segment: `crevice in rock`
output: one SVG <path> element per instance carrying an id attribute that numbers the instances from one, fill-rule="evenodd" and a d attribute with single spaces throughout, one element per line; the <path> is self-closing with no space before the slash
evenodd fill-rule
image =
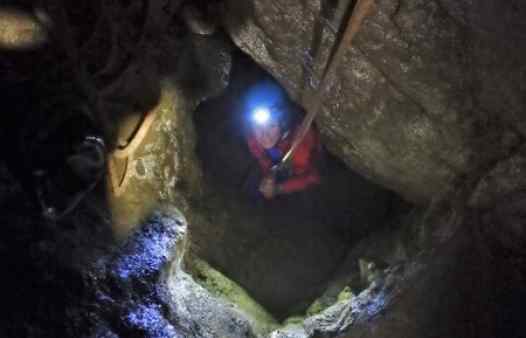
<path id="1" fill-rule="evenodd" d="M 246 126 L 243 121 L 247 112 L 244 102 L 251 88 L 262 82 L 274 80 L 240 52 L 234 57 L 234 64 L 229 86 L 221 96 L 202 103 L 194 114 L 198 137 L 198 152 L 205 176 L 206 188 L 204 203 L 207 209 L 196 212 L 202 217 L 211 218 L 206 224 L 194 224 L 190 226 L 195 253 L 245 288 L 255 299 L 279 319 L 304 312 L 322 292 L 345 260 L 348 250 L 365 236 L 384 227 L 390 218 L 410 208 L 391 192 L 376 186 L 344 166 L 341 162 L 325 151 L 323 161 L 323 182 L 320 188 L 254 206 L 244 188 L 246 178 L 253 174 L 257 166 L 256 161 L 248 151 L 246 143 Z M 292 112 L 298 109 L 281 88 L 284 101 Z M 206 231 L 210 227 L 215 227 L 213 232 Z"/>

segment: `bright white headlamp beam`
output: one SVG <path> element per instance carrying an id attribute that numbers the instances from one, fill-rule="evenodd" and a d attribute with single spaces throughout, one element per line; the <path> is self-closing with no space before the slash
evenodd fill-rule
<path id="1" fill-rule="evenodd" d="M 267 108 L 262 107 L 255 109 L 253 113 L 253 120 L 258 124 L 262 125 L 267 123 L 270 119 L 270 110 Z"/>

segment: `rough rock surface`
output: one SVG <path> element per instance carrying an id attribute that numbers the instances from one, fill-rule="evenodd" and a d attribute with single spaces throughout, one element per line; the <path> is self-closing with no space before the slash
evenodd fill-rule
<path id="1" fill-rule="evenodd" d="M 487 210 L 486 214 L 457 209 L 450 212 L 465 214 L 458 232 L 446 243 L 435 243 L 435 248 L 418 257 L 389 268 L 375 277 L 366 289 L 356 296 L 342 299 L 324 311 L 284 326 L 266 334 L 256 330 L 259 318 L 248 315 L 238 303 L 223 299 L 199 284 L 180 268 L 187 246 L 186 220 L 176 211 L 154 212 L 141 226 L 137 226 L 126 242 L 117 246 L 108 238 L 102 241 L 107 234 L 108 224 L 92 222 L 97 219 L 87 218 L 92 201 L 82 205 L 81 213 L 54 229 L 39 221 L 29 205 L 21 203 L 21 191 L 13 187 L 3 191 L 1 201 L 6 212 L 2 214 L 10 241 L 0 241 L 0 248 L 12 273 L 3 280 L 10 286 L 3 295 L 11 320 L 1 327 L 5 337 L 133 337 L 254 337 L 285 338 L 328 337 L 406 337 L 415 338 L 445 336 L 471 338 L 507 336 L 522 337 L 525 331 L 522 319 L 526 295 L 523 290 L 524 270 L 524 194 L 514 194 Z M 24 297 L 10 295 L 13 290 L 19 290 L 21 285 L 27 287 Z M 27 320 L 28 305 L 35 305 L 31 294 L 40 300 Z M 22 267 L 13 266 L 13 262 L 26 262 Z M 36 224 L 41 233 L 29 231 Z M 19 244 L 31 242 L 29 250 Z M 30 279 L 35 274 L 43 277 L 37 280 Z M 11 179 L 6 176 L 2 181 L 7 182 Z"/>
<path id="2" fill-rule="evenodd" d="M 171 269 L 168 286 L 172 299 L 171 309 L 176 319 L 187 331 L 192 333 L 192 337 L 201 338 L 229 337 L 252 338 L 257 336 L 255 330 L 260 323 L 253 319 L 251 320 L 241 313 L 235 304 L 221 299 L 213 295 L 206 289 L 195 282 L 191 275 L 182 270 L 179 264 L 174 264 Z"/>
<path id="3" fill-rule="evenodd" d="M 372 15 L 366 19 L 337 72 L 329 77 L 323 107 L 317 119 L 328 146 L 351 167 L 375 181 L 396 191 L 409 200 L 421 204 L 427 203 L 456 177 L 473 171 L 493 160 L 503 157 L 516 143 L 509 135 L 526 135 L 526 122 L 522 113 L 525 109 L 523 78 L 526 70 L 524 63 L 526 29 L 522 19 L 526 10 L 519 1 L 502 2 L 495 0 L 488 0 L 475 4 L 469 1 L 377 0 Z M 236 44 L 278 79 L 298 102 L 311 90 L 310 83 L 316 84 L 336 38 L 336 32 L 342 24 L 342 17 L 349 2 L 258 0 L 242 2 L 228 0 L 223 23 Z"/>
<path id="4" fill-rule="evenodd" d="M 403 267 L 407 271 L 401 271 L 400 266 L 397 272 L 387 271 L 386 273 L 389 277 L 386 282 L 383 278 L 379 278 L 372 282 L 370 286 L 357 296 L 347 301 L 341 301 L 330 307 L 320 314 L 310 317 L 305 320 L 304 325 L 308 337 L 335 337 L 342 336 L 349 332 L 353 326 L 357 326 L 362 322 L 367 321 L 381 314 L 392 301 L 397 293 L 393 289 L 397 283 L 401 288 L 400 278 L 408 278 L 416 273 L 423 268 L 417 264 L 413 264 Z"/>
<path id="5" fill-rule="evenodd" d="M 165 301 L 160 274 L 165 265 L 175 257 L 186 224 L 180 214 L 173 211 L 155 214 L 124 243 L 118 245 L 114 242 L 107 215 L 99 213 L 105 202 L 92 193 L 80 206 L 76 213 L 56 223 L 48 223 L 19 188 L 1 192 L 2 223 L 5 227 L 0 247 L 2 251 L 2 263 L 11 271 L 3 280 L 5 288 L 1 294 L 5 306 L 0 317 L 2 337 L 126 337 L 140 335 L 146 337 L 172 336 L 179 337 L 179 330 L 161 314 Z M 3 181 L 15 186 L 9 176 L 4 176 Z"/>
<path id="6" fill-rule="evenodd" d="M 122 182 L 119 194 L 115 193 L 114 187 L 110 187 L 111 204 L 114 210 L 115 229 L 119 236 L 125 237 L 130 225 L 139 223 L 142 216 L 160 203 L 169 201 L 187 213 L 189 206 L 187 201 L 191 198 L 199 198 L 202 188 L 202 174 L 195 152 L 196 135 L 193 127 L 192 114 L 198 104 L 204 99 L 218 95 L 227 85 L 231 63 L 231 44 L 220 35 L 205 37 L 189 34 L 179 41 L 169 37 L 161 41 L 162 56 L 146 62 L 151 72 L 145 75 L 151 78 L 149 83 L 155 88 L 155 100 L 143 111 L 131 113 L 127 110 L 114 112 L 115 125 L 122 129 L 117 132 L 128 136 L 129 131 L 139 124 L 141 114 L 153 114 L 153 122 L 131 155 L 124 158 L 113 158 L 115 166 L 109 176 L 115 175 L 117 182 Z M 145 86 L 145 79 L 141 76 L 127 80 L 124 93 L 115 94 L 124 98 L 124 102 L 133 102 L 138 93 L 133 90 L 126 92 L 132 88 L 139 90 Z M 132 128 L 126 127 L 130 120 Z M 183 48 L 180 52 L 176 47 Z"/>
<path id="7" fill-rule="evenodd" d="M 314 305 L 306 315 L 288 319 L 282 328 L 235 283 L 217 284 L 220 273 L 208 267 L 195 272 L 195 279 L 180 268 L 188 246 L 185 219 L 176 211 L 159 212 L 159 206 L 169 201 L 189 215 L 202 249 L 213 238 L 218 262 L 238 263 L 237 272 L 253 287 L 259 285 L 277 308 L 308 300 L 300 286 L 320 290 L 346 250 L 312 228 L 276 228 L 260 226 L 267 224 L 264 213 L 258 223 L 247 210 L 239 210 L 237 227 L 227 227 L 235 216 L 226 212 L 242 206 L 222 193 L 201 200 L 202 177 L 194 149 L 195 138 L 190 114 L 201 99 L 219 94 L 224 87 L 230 63 L 228 48 L 220 38 L 180 34 L 177 24 L 164 26 L 180 1 L 151 1 L 144 27 L 150 38 L 134 46 L 141 33 L 129 28 L 136 22 L 126 22 L 124 13 L 141 14 L 143 8 L 132 1 L 110 2 L 116 6 L 131 6 L 111 14 L 124 21 L 123 36 L 105 36 L 107 21 L 78 31 L 80 41 L 88 31 L 104 37 L 97 48 L 88 48 L 80 53 L 100 95 L 95 101 L 109 116 L 111 146 L 117 146 L 145 111 L 154 110 L 157 117 L 149 133 L 128 163 L 129 183 L 123 195 L 111 197 L 108 205 L 103 187 L 98 187 L 64 220 L 54 224 L 44 221 L 18 183 L 0 165 L 0 220 L 3 225 L 0 243 L 0 261 L 6 270 L 0 295 L 3 302 L 0 330 L 1 337 L 179 338 L 218 337 L 398 337 L 411 338 L 434 337 L 525 337 L 526 262 L 524 153 L 519 146 L 525 137 L 521 50 L 524 25 L 520 18 L 524 7 L 517 0 L 502 4 L 486 0 L 476 6 L 467 1 L 377 1 L 377 11 L 365 24 L 353 49 L 347 51 L 346 64 L 334 77 L 319 123 L 329 146 L 350 165 L 413 201 L 425 203 L 453 177 L 493 164 L 477 184 L 466 208 L 464 199 L 438 222 L 428 215 L 423 235 L 432 237 L 416 244 L 429 250 L 415 259 L 403 244 L 403 234 L 380 234 L 364 244 L 367 250 L 347 256 L 347 263 L 359 264 L 360 284 L 367 288 L 356 296 L 332 297 L 337 302 L 324 310 Z M 329 26 L 341 19 L 346 2 L 322 9 L 324 20 L 317 20 L 320 2 L 263 1 L 230 2 L 225 15 L 244 14 L 226 24 L 235 41 L 275 75 L 298 98 L 309 75 L 304 69 L 314 67 L 314 79 L 335 37 Z M 0 67 L 13 80 L 4 87 L 33 78 L 34 53 L 3 58 Z M 38 92 L 52 104 L 49 88 L 59 81 L 58 96 L 69 98 L 68 86 L 74 79 L 73 72 L 60 79 L 48 68 Z M 106 44 L 113 37 L 124 53 L 110 58 L 109 66 L 97 74 L 101 54 L 113 54 Z M 48 109 L 56 114 L 26 120 L 35 129 L 48 126 L 63 110 Z M 5 102 L 13 116 L 22 109 L 16 96 Z M 299 247 L 292 244 L 298 230 L 309 234 Z M 126 235 L 122 243 L 114 242 L 111 225 Z M 374 266 L 376 258 L 393 266 L 381 273 Z M 3 139 L 7 149 L 18 139 Z M 88 12 L 72 10 L 73 19 Z M 498 19 L 506 19 L 510 26 L 498 26 Z M 62 55 L 58 48 L 46 61 Z M 303 62 L 305 49 L 313 61 Z M 336 265 L 319 263 L 322 250 L 325 261 Z M 28 67 L 18 74 L 17 66 Z M 362 257 L 363 252 L 378 258 Z"/>
<path id="8" fill-rule="evenodd" d="M 235 305 L 219 298 L 203 288 L 189 275 L 182 270 L 180 264 L 188 246 L 188 230 L 186 220 L 176 208 L 168 207 L 152 212 L 141 224 L 137 224 L 124 242 L 115 243 L 108 220 L 94 213 L 93 206 L 103 207 L 103 202 L 91 196 L 79 208 L 75 214 L 57 224 L 48 224 L 33 206 L 25 201 L 23 193 L 18 185 L 13 184 L 13 179 L 2 169 L 2 183 L 9 183 L 8 188 L 0 191 L 1 220 L 4 225 L 4 238 L 0 241 L 1 260 L 11 272 L 3 278 L 5 289 L 0 293 L 4 306 L 0 317 L 2 337 L 69 337 L 104 338 L 142 337 L 155 338 L 250 337 L 256 337 L 252 328 L 258 326 L 254 319 L 235 309 Z"/>
<path id="9" fill-rule="evenodd" d="M 500 161 L 490 170 L 485 174 L 477 184 L 469 200 L 469 206 L 476 208 L 489 208 L 507 196 L 519 191 L 526 191 L 526 149 L 523 147 L 510 158 Z"/>
<path id="10" fill-rule="evenodd" d="M 297 330 L 284 328 L 272 333 L 271 337 L 410 337 L 499 337 L 504 335 L 510 337 L 522 337 L 526 331 L 520 312 L 524 311 L 525 292 L 522 284 L 526 275 L 524 244 L 524 204 L 526 200 L 524 193 L 514 192 L 483 213 L 473 212 L 464 205 L 453 207 L 441 216 L 451 221 L 451 213 L 462 214 L 461 225 L 454 234 L 445 241 L 433 240 L 433 247 L 404 263 L 395 265 L 381 272 L 366 289 L 356 296 L 336 303 L 318 314 L 306 318 L 301 325 L 305 331 L 304 335 L 296 335 Z M 441 227 L 442 220 L 435 218 L 434 227 Z"/>
<path id="11" fill-rule="evenodd" d="M 37 17 L 26 12 L 7 7 L 5 7 L 0 9 L 0 48 L 11 50 L 25 50 L 34 48 L 40 46 L 46 42 L 48 38 L 46 30 Z"/>

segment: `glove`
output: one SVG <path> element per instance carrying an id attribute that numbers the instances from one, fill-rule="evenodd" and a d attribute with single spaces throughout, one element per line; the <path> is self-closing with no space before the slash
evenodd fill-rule
<path id="1" fill-rule="evenodd" d="M 286 180 L 292 176 L 292 168 L 289 162 L 284 162 L 286 163 L 281 163 L 276 165 L 271 168 L 271 171 L 276 181 L 278 182 Z"/>

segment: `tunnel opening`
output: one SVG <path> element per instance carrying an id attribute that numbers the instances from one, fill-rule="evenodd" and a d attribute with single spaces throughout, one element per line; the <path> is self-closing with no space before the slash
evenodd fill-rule
<path id="1" fill-rule="evenodd" d="M 206 193 L 207 212 L 213 218 L 220 234 L 213 238 L 209 235 L 210 229 L 191 228 L 195 254 L 206 261 L 242 286 L 279 321 L 295 314 L 303 313 L 324 290 L 342 265 L 353 246 L 368 235 L 392 225 L 393 220 L 411 209 L 411 205 L 393 193 L 372 183 L 350 169 L 322 146 L 321 154 L 314 164 L 320 171 L 321 183 L 315 187 L 269 199 L 253 197 L 247 187 L 254 178 L 258 181 L 262 179 L 261 169 L 247 145 L 247 138 L 251 131 L 247 123 L 247 96 L 262 83 L 270 83 L 281 91 L 280 95 L 291 120 L 297 125 L 304 118 L 304 112 L 286 93 L 274 79 L 245 54 L 239 51 L 234 54 L 230 81 L 225 91 L 219 96 L 205 101 L 198 106 L 194 114 L 194 121 L 197 132 L 197 152 L 204 174 Z"/>

